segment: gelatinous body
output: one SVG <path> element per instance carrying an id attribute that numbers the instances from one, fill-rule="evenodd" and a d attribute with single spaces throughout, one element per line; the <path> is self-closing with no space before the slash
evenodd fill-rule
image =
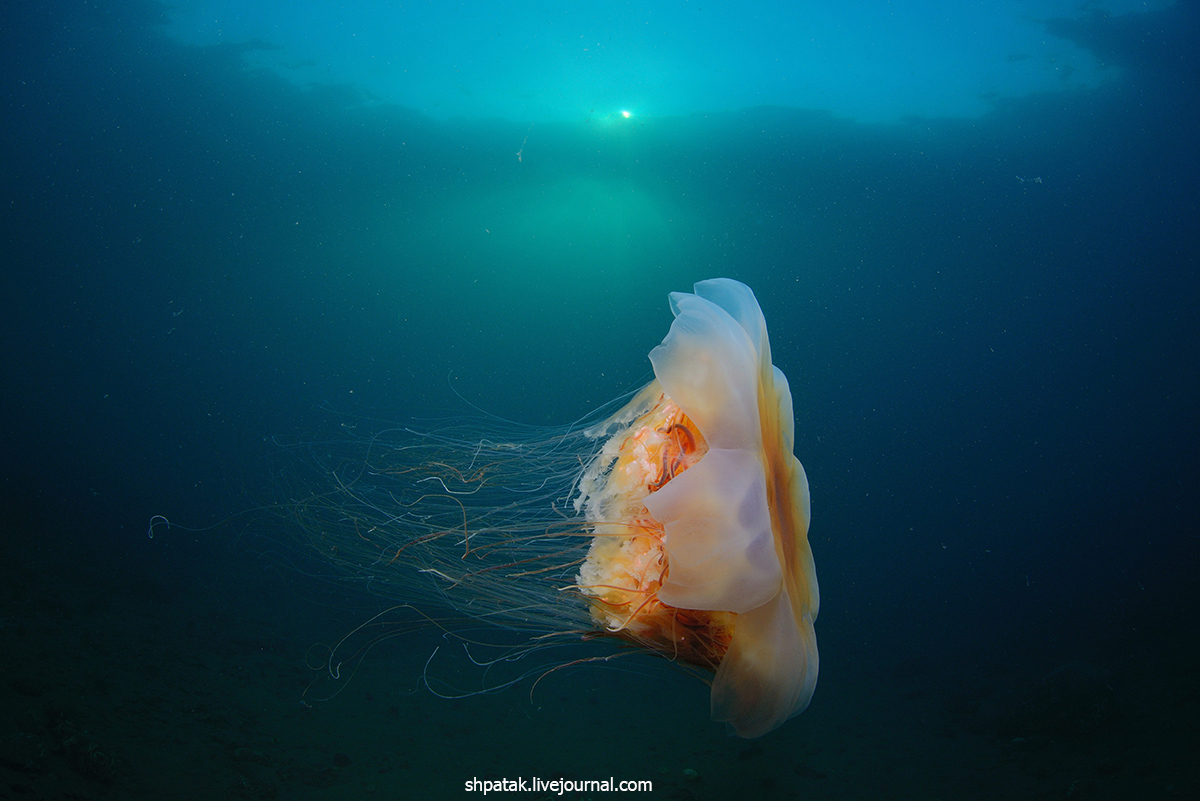
<path id="1" fill-rule="evenodd" d="M 727 721 L 743 736 L 759 736 L 806 708 L 815 687 L 818 657 L 813 626 L 820 601 L 807 533 L 810 515 L 807 477 L 792 452 L 794 435 L 790 389 L 782 373 L 772 366 L 765 322 L 751 290 L 736 282 L 720 279 L 696 284 L 695 294 L 671 294 L 676 319 L 665 341 L 649 354 L 657 377 L 627 407 L 595 431 L 610 432 L 602 450 L 581 479 L 576 506 L 590 522 L 596 537 L 580 572 L 579 585 L 593 606 L 593 619 L 608 630 L 681 660 L 716 670 L 711 703 L 714 719 Z"/>

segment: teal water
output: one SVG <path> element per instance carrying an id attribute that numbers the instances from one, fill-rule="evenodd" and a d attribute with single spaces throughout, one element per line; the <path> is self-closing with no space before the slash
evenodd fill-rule
<path id="1" fill-rule="evenodd" d="M 181 37 L 166 6 L 66 2 L 3 12 L 3 313 L 4 590 L 0 632 L 16 661 L 3 706 L 10 754 L 0 765 L 11 797 L 136 797 L 182 783 L 196 798 L 458 794 L 469 777 L 527 773 L 656 778 L 671 798 L 721 798 L 752 785 L 765 797 L 1011 797 L 1016 793 L 1120 798 L 1194 791 L 1198 779 L 1184 748 L 1193 665 L 1197 306 L 1196 7 L 1188 2 L 1135 14 L 1043 10 L 1024 19 L 1048 50 L 1013 51 L 1009 15 L 988 50 L 1027 77 L 1046 52 L 1079 54 L 1070 78 L 1052 86 L 997 71 L 998 88 L 945 93 L 984 63 L 937 36 L 944 58 L 921 66 L 902 96 L 879 91 L 881 32 L 857 73 L 845 22 L 833 60 L 808 51 L 774 67 L 753 49 L 764 22 L 730 34 L 729 68 L 773 88 L 761 104 L 714 78 L 678 28 L 658 48 L 703 85 L 656 108 L 561 98 L 575 77 L 542 70 L 520 112 L 498 113 L 515 75 L 545 56 L 539 45 L 465 71 L 475 83 L 446 109 L 430 103 L 452 77 L 434 61 L 427 90 L 388 98 L 314 31 L 336 81 L 263 59 L 316 58 L 292 38 L 266 48 L 253 25 L 220 41 Z M 666 294 L 721 275 L 753 287 L 796 401 L 796 449 L 813 487 L 812 543 L 821 584 L 821 678 L 811 710 L 755 744 L 729 740 L 708 718 L 706 686 L 655 661 L 557 671 L 530 697 L 530 690 L 445 702 L 420 689 L 420 670 L 439 637 L 426 629 L 379 645 L 340 696 L 306 708 L 309 646 L 341 638 L 381 608 L 376 595 L 312 556 L 287 524 L 242 517 L 203 533 L 145 530 L 153 513 L 197 529 L 278 499 L 280 443 L 325 442 L 416 420 L 487 413 L 536 426 L 568 424 L 650 378 L 647 356 L 671 324 Z M 816 65 L 843 75 L 826 92 L 873 88 L 834 104 L 779 88 Z"/>

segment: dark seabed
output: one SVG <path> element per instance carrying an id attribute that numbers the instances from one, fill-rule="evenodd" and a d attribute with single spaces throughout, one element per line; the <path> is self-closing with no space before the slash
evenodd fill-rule
<path id="1" fill-rule="evenodd" d="M 578 122 L 438 121 L 394 105 L 362 103 L 352 88 L 299 88 L 243 64 L 244 46 L 188 47 L 164 37 L 158 5 L 58 2 L 0 11 L 3 365 L 0 578 L 0 798 L 459 798 L 470 778 L 650 779 L 663 799 L 1200 798 L 1200 643 L 1196 535 L 1200 265 L 1200 14 L 1194 2 L 1140 17 L 1091 17 L 1047 26 L 1127 73 L 1103 88 L 1001 101 L 983 118 L 866 125 L 807 110 L 768 108 L 601 125 Z M 809 711 L 757 741 L 731 738 L 709 718 L 707 685 L 649 655 L 545 670 L 505 691 L 446 701 L 425 689 L 421 674 L 442 632 L 400 621 L 339 683 L 322 678 L 323 649 L 389 606 L 389 599 L 319 559 L 288 520 L 264 511 L 295 490 L 287 445 L 345 440 L 409 421 L 487 413 L 533 425 L 566 425 L 650 378 L 647 355 L 671 325 L 666 295 L 722 275 L 754 288 L 796 401 L 796 450 L 812 483 L 812 544 L 822 589 L 820 682 Z M 556 664 L 614 652 L 591 641 Z"/>

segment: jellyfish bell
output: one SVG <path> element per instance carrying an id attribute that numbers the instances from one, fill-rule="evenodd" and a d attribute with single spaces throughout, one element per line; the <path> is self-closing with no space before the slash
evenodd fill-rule
<path id="1" fill-rule="evenodd" d="M 612 415 L 587 427 L 550 432 L 520 427 L 459 427 L 371 440 L 366 458 L 352 468 L 331 466 L 338 490 L 314 494 L 296 506 L 296 517 L 325 557 L 376 580 L 391 595 L 448 606 L 475 620 L 507 627 L 570 638 L 606 636 L 712 673 L 711 712 L 741 737 L 759 737 L 806 709 L 815 688 L 819 662 L 814 630 L 820 598 L 807 534 L 810 512 L 807 477 L 793 453 L 794 435 L 791 394 L 786 379 L 772 363 L 765 321 L 751 289 L 734 280 L 716 279 L 697 283 L 693 292 L 669 295 L 675 319 L 665 340 L 649 353 L 655 377 Z"/>
<path id="2" fill-rule="evenodd" d="M 694 294 L 674 293 L 669 297 L 675 319 L 664 342 L 649 353 L 656 378 L 616 415 L 590 432 L 608 439 L 580 480 L 576 507 L 594 527 L 595 536 L 577 580 L 596 623 L 646 646 L 694 664 L 713 668 L 712 715 L 746 738 L 765 734 L 807 707 L 815 687 L 818 659 L 813 626 L 819 603 L 813 560 L 807 538 L 810 510 L 807 477 L 792 451 L 794 437 L 791 397 L 785 377 L 772 364 L 765 322 L 750 288 L 725 278 L 696 283 Z"/>

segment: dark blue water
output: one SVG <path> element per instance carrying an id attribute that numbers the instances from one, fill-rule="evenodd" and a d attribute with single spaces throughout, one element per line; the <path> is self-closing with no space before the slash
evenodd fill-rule
<path id="1" fill-rule="evenodd" d="M 1046 26 L 1126 73 L 1102 88 L 1000 102 L 982 118 L 865 125 L 804 109 L 766 108 L 640 121 L 602 131 L 589 122 L 435 121 L 399 106 L 358 104 L 347 90 L 298 88 L 244 66 L 238 47 L 187 48 L 164 37 L 158 5 L 59 3 L 3 12 L 0 210 L 4 395 L 0 636 L 10 659 L 4 689 L 0 794 L 9 797 L 403 797 L 457 797 L 473 775 L 651 779 L 670 798 L 718 798 L 750 788 L 764 797 L 1188 797 L 1199 785 L 1186 742 L 1195 737 L 1197 421 L 1200 180 L 1195 3 L 1140 17 L 1093 17 Z M 279 500 L 279 444 L 316 441 L 416 418 L 483 411 L 537 425 L 566 424 L 649 378 L 647 354 L 671 324 L 666 294 L 721 275 L 753 287 L 796 401 L 796 452 L 808 471 L 813 501 L 811 540 L 821 584 L 821 679 L 811 710 L 760 742 L 733 741 L 707 719 L 707 687 L 650 659 L 629 672 L 595 666 L 556 672 L 537 689 L 445 702 L 419 688 L 421 667 L 438 635 L 425 630 L 381 644 L 336 699 L 308 705 L 306 650 L 345 634 L 380 608 L 380 601 L 312 559 L 285 521 L 241 516 L 202 533 L 146 529 L 154 513 L 195 529 Z"/>

